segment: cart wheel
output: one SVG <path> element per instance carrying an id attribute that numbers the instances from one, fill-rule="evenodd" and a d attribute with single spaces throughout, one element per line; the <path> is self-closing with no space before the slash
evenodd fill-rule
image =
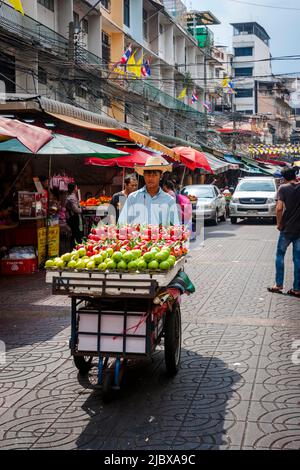
<path id="1" fill-rule="evenodd" d="M 102 399 L 104 403 L 109 403 L 112 399 L 112 375 L 110 369 L 107 369 L 103 375 L 102 395 Z"/>
<path id="2" fill-rule="evenodd" d="M 92 356 L 75 356 L 73 357 L 76 368 L 78 369 L 80 374 L 83 375 L 87 374 L 91 368 L 92 362 Z"/>
<path id="3" fill-rule="evenodd" d="M 164 345 L 165 353 L 165 361 L 167 373 L 171 376 L 176 374 L 178 371 L 180 359 L 181 351 L 181 316 L 180 307 L 177 302 L 174 306 L 172 311 L 168 311 L 166 315 L 165 324 L 164 331 L 165 329 L 165 347 Z"/>

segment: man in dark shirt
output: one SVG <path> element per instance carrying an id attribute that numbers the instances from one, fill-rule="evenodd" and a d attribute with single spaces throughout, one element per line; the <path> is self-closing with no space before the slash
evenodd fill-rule
<path id="1" fill-rule="evenodd" d="M 138 189 L 138 182 L 136 176 L 133 174 L 126 176 L 124 182 L 125 182 L 125 186 L 124 190 L 114 194 L 111 200 L 109 209 L 110 223 L 117 223 L 119 215 L 123 208 L 127 198 L 129 194 L 130 194 Z"/>
<path id="2" fill-rule="evenodd" d="M 276 285 L 267 289 L 271 292 L 282 293 L 283 289 L 284 273 L 284 258 L 288 247 L 292 242 L 293 246 L 294 280 L 293 289 L 288 290 L 288 294 L 300 298 L 300 184 L 297 180 L 297 175 L 298 169 L 294 168 L 284 168 L 281 172 L 286 184 L 279 187 L 277 198 L 276 214 L 277 220 L 277 227 L 280 232 L 277 248 L 276 259 Z"/>

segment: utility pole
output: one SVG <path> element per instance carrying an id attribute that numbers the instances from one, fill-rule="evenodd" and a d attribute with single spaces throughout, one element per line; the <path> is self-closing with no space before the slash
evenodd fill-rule
<path id="1" fill-rule="evenodd" d="M 232 113 L 233 129 L 232 146 L 232 152 L 234 153 L 236 149 L 236 144 L 235 140 L 236 134 L 236 119 L 234 106 L 234 102 L 233 98 L 234 94 L 233 92 L 231 95 L 231 109 Z"/>
<path id="2" fill-rule="evenodd" d="M 207 109 L 206 105 L 207 97 L 207 45 L 206 43 L 204 50 L 204 102 L 205 106 L 204 107 L 204 125 L 205 133 L 207 132 L 208 124 Z"/>
<path id="3" fill-rule="evenodd" d="M 76 60 L 75 53 L 75 43 L 74 38 L 75 40 L 74 31 L 74 23 L 72 20 L 69 24 L 68 50 L 68 61 L 69 65 L 68 72 L 68 80 L 67 95 L 69 100 L 72 101 L 74 100 L 75 88 L 75 58 Z"/>

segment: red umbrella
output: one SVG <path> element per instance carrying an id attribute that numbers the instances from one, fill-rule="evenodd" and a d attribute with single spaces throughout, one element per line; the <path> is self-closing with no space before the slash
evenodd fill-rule
<path id="1" fill-rule="evenodd" d="M 201 152 L 191 147 L 185 147 L 177 147 L 173 148 L 174 152 L 180 155 L 180 161 L 185 164 L 188 169 L 194 170 L 197 168 L 203 168 L 209 172 L 214 173 L 205 155 Z"/>
<path id="2" fill-rule="evenodd" d="M 51 131 L 31 125 L 22 122 L 17 120 L 0 117 L 0 141 L 5 140 L 11 138 L 16 138 L 33 153 L 37 153 L 44 145 L 52 139 L 52 135 Z"/>
<path id="3" fill-rule="evenodd" d="M 101 160 L 97 158 L 85 158 L 85 164 L 89 165 L 100 166 L 117 166 L 127 168 L 133 168 L 137 165 L 144 165 L 149 157 L 153 154 L 145 150 L 137 149 L 137 148 L 124 147 L 118 149 L 122 151 L 130 154 L 130 155 L 118 158 L 111 159 Z"/>

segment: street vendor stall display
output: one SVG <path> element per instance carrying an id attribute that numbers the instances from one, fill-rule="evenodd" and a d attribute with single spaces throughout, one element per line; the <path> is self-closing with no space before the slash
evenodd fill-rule
<path id="1" fill-rule="evenodd" d="M 103 218 L 107 216 L 109 204 L 111 200 L 111 196 L 106 196 L 105 195 L 98 197 L 93 197 L 89 198 L 85 201 L 81 200 L 80 205 L 82 209 L 83 229 L 84 236 L 88 236 L 89 232 L 90 232 L 93 225 L 97 225 Z"/>
<path id="2" fill-rule="evenodd" d="M 167 227 L 151 226 L 126 226 L 120 227 L 111 225 L 94 228 L 85 243 L 77 246 L 73 252 L 64 254 L 59 258 L 49 259 L 46 263 L 47 272 L 46 281 L 52 283 L 54 295 L 70 295 L 72 302 L 71 325 L 71 336 L 70 345 L 75 364 L 81 374 L 91 373 L 93 356 L 98 358 L 96 386 L 102 388 L 103 399 L 108 401 L 111 397 L 111 392 L 120 388 L 122 377 L 128 360 L 150 356 L 164 337 L 166 371 L 171 375 L 177 372 L 180 360 L 181 332 L 180 299 L 181 294 L 194 292 L 194 287 L 183 270 L 189 235 L 184 226 Z M 88 379 L 93 380 L 94 376 L 90 374 Z"/>

